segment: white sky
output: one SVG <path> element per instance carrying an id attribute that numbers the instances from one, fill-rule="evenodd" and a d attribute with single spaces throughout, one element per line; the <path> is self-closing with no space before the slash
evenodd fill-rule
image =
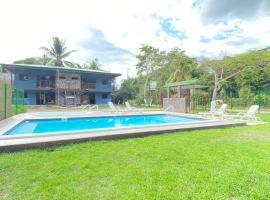
<path id="1" fill-rule="evenodd" d="M 138 54 L 141 44 L 149 44 L 165 50 L 174 47 L 178 47 L 184 50 L 191 56 L 217 56 L 220 52 L 235 53 L 240 53 L 251 49 L 264 47 L 270 44 L 270 26 L 269 5 L 267 0 L 257 0 L 255 5 L 249 5 L 243 0 L 234 1 L 234 7 L 230 8 L 232 0 L 228 0 L 228 5 L 224 1 L 212 0 L 130 0 L 65 0 L 48 0 L 44 1 L 38 0 L 0 0 L 0 63 L 12 63 L 13 61 L 30 57 L 41 56 L 42 52 L 39 47 L 47 44 L 54 35 L 67 40 L 66 44 L 68 48 L 78 50 L 66 60 L 82 63 L 95 58 L 99 59 L 105 69 L 123 74 L 122 79 L 126 77 L 127 69 L 130 69 L 129 74 L 133 77 L 136 73 L 135 67 L 136 61 L 134 55 Z M 253 10 L 248 15 L 243 12 L 249 9 Z M 219 2 L 223 2 L 221 6 Z"/>

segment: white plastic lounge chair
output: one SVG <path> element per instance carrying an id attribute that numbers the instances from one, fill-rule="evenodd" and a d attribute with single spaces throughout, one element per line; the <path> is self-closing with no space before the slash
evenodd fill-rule
<path id="1" fill-rule="evenodd" d="M 241 120 L 247 119 L 248 120 L 262 121 L 261 120 L 259 117 L 256 117 L 256 113 L 257 113 L 259 109 L 259 105 L 252 105 L 248 110 L 246 113 L 239 113 L 235 115 L 225 115 L 225 117 L 232 118 L 237 118 Z"/>
<path id="2" fill-rule="evenodd" d="M 223 118 L 226 113 L 227 105 L 228 104 L 222 104 L 222 106 L 213 114 L 216 115 L 221 116 Z"/>
<path id="3" fill-rule="evenodd" d="M 111 111 L 112 112 L 117 113 L 121 113 L 127 111 L 125 110 L 121 110 L 115 107 L 115 105 L 111 102 L 109 102 L 107 103 Z"/>
<path id="4" fill-rule="evenodd" d="M 205 113 L 201 113 L 199 114 L 206 115 L 211 115 L 212 117 L 216 116 L 220 116 L 223 120 L 224 115 L 226 115 L 227 104 L 222 104 L 222 105 L 219 109 L 214 112 Z"/>
<path id="5" fill-rule="evenodd" d="M 128 111 L 135 112 L 142 112 L 145 110 L 143 109 L 142 109 L 134 107 L 131 106 L 127 100 L 125 103 L 125 104 Z"/>

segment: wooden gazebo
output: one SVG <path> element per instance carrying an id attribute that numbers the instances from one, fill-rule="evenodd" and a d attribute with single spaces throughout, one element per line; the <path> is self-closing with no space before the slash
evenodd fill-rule
<path id="1" fill-rule="evenodd" d="M 192 105 L 192 97 L 196 89 L 200 89 L 207 88 L 207 86 L 205 86 L 197 84 L 199 80 L 194 79 L 193 80 L 189 80 L 185 81 L 170 83 L 164 85 L 164 88 L 166 88 L 166 98 L 163 98 L 163 107 L 165 110 L 170 107 L 171 107 L 174 112 L 182 112 L 187 113 L 185 112 L 190 112 Z"/>

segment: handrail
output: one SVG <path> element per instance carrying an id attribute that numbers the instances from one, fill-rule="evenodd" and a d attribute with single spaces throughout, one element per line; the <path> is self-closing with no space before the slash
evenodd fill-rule
<path id="1" fill-rule="evenodd" d="M 175 110 L 173 105 L 171 105 L 167 107 L 164 111 L 170 112 L 169 111 L 171 108 L 171 112 L 175 112 L 173 111 Z"/>
<path id="2" fill-rule="evenodd" d="M 94 109 L 96 109 L 96 111 L 100 110 L 98 109 L 98 105 L 94 105 L 92 106 L 89 104 L 87 105 L 86 106 L 82 108 L 82 112 L 83 111 L 87 110 L 89 112 L 93 110 Z"/>

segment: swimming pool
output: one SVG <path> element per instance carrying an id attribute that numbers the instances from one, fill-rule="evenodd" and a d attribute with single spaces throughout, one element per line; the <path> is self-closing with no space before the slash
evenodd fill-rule
<path id="1" fill-rule="evenodd" d="M 86 130 L 103 129 L 127 127 L 135 127 L 151 125 L 172 124 L 178 124 L 190 122 L 199 122 L 204 121 L 208 119 L 183 116 L 167 114 L 150 114 L 146 115 L 131 115 L 109 116 L 90 117 L 70 118 L 41 119 L 30 119 L 24 120 L 3 134 L 6 135 L 12 135 L 35 134 L 42 134 L 59 132 L 82 131 Z"/>

